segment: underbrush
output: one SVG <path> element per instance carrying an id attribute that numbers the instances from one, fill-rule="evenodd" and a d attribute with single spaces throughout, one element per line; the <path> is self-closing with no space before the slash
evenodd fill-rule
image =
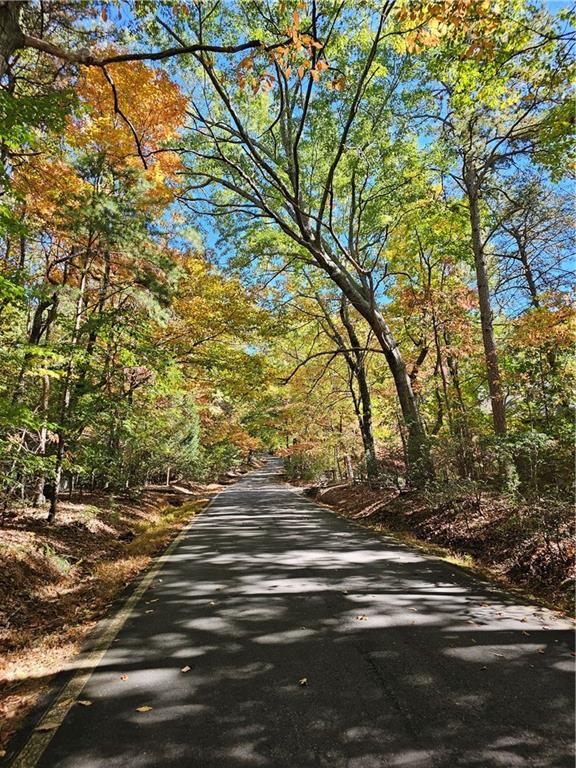
<path id="1" fill-rule="evenodd" d="M 330 460 L 324 455 L 310 452 L 296 451 L 297 452 L 287 453 L 284 459 L 284 471 L 289 481 L 307 483 L 313 482 L 319 479 L 328 469 L 330 465 Z"/>

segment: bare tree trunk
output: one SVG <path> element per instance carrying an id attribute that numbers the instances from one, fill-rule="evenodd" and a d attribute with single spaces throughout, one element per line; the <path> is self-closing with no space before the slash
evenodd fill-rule
<path id="1" fill-rule="evenodd" d="M 55 292 L 50 299 L 46 299 L 38 303 L 34 312 L 31 323 L 27 341 L 29 346 L 36 346 L 40 344 L 43 334 L 45 334 L 47 338 L 51 327 L 56 317 L 59 299 L 58 294 Z M 12 402 L 16 403 L 24 392 L 25 386 L 25 376 L 29 363 L 34 357 L 31 352 L 27 352 L 24 356 L 23 361 L 18 374 L 12 396 Z M 48 310 L 45 318 L 44 313 Z"/>
<path id="2" fill-rule="evenodd" d="M 434 471 L 430 451 L 430 444 L 420 412 L 419 408 L 405 364 L 398 351 L 395 347 L 386 357 L 390 369 L 393 377 L 407 433 L 406 438 L 406 457 L 408 476 L 411 483 L 416 487 L 422 487 L 429 480 L 434 479 Z"/>
<path id="3" fill-rule="evenodd" d="M 347 301 L 343 296 L 340 314 L 348 335 L 353 352 L 355 364 L 353 362 L 353 373 L 357 381 L 360 398 L 360 409 L 358 417 L 364 450 L 367 476 L 372 479 L 377 476 L 378 472 L 372 422 L 372 410 L 371 395 L 367 377 L 365 361 L 366 353 L 360 347 L 360 343 L 354 327 L 349 316 Z"/>
<path id="4" fill-rule="evenodd" d="M 346 299 L 368 323 L 380 345 L 393 378 L 406 430 L 405 453 L 408 479 L 413 486 L 421 487 L 434 478 L 434 470 L 430 450 L 430 443 L 406 366 L 396 342 L 383 316 L 377 307 L 373 290 L 357 282 L 336 265 L 335 261 L 317 248 L 312 250 L 319 265 L 339 288 Z"/>
<path id="5" fill-rule="evenodd" d="M 530 296 L 532 305 L 536 308 L 541 307 L 536 284 L 528 258 L 525 245 L 520 237 L 515 237 L 518 248 L 519 255 Z"/>
<path id="6" fill-rule="evenodd" d="M 474 461 L 471 449 L 471 437 L 467 417 L 467 411 L 462 392 L 458 367 L 458 362 L 451 353 L 446 354 L 446 360 L 450 377 L 450 382 L 455 395 L 455 408 L 453 416 L 455 433 L 458 439 L 460 449 L 457 458 L 457 463 L 460 469 L 461 475 L 465 477 L 472 477 L 474 473 Z M 444 331 L 444 342 L 447 348 L 450 348 L 450 343 L 446 331 Z"/>
<path id="7" fill-rule="evenodd" d="M 521 262 L 529 293 L 532 306 L 537 309 L 541 308 L 541 303 L 536 283 L 526 249 L 526 245 L 522 238 L 518 233 L 514 233 L 513 235 L 517 245 L 519 257 Z M 546 359 L 552 371 L 556 373 L 557 365 L 556 352 L 552 347 L 545 350 Z M 547 410 L 546 398 L 544 398 L 544 406 Z M 546 414 L 546 420 L 548 420 L 548 414 Z M 542 390 L 545 391 L 545 386 Z"/>
<path id="8" fill-rule="evenodd" d="M 361 412 L 359 416 L 359 422 L 364 450 L 367 476 L 371 479 L 377 477 L 378 473 L 375 444 L 372 422 L 372 411 L 371 396 L 366 374 L 365 367 L 363 363 L 357 372 L 357 377 L 361 406 Z"/>
<path id="9" fill-rule="evenodd" d="M 94 353 L 98 338 L 99 328 L 98 320 L 101 319 L 105 309 L 108 292 L 110 285 L 110 254 L 106 252 L 102 256 L 104 264 L 99 287 L 98 296 L 99 296 L 97 305 L 90 319 L 92 326 L 88 335 L 85 352 L 83 356 L 83 360 L 81 364 L 78 368 L 76 390 L 79 395 L 87 391 L 87 380 L 91 359 Z"/>
<path id="10" fill-rule="evenodd" d="M 23 37 L 19 21 L 21 10 L 24 3 L 19 0 L 4 0 L 0 5 L 0 78 L 5 74 L 8 69 L 10 56 L 22 45 Z"/>
<path id="11" fill-rule="evenodd" d="M 443 417 L 443 402 L 446 407 L 446 412 L 449 429 L 451 434 L 454 434 L 452 413 L 452 409 L 448 392 L 448 387 L 444 365 L 438 330 L 438 324 L 435 312 L 433 310 L 432 315 L 433 332 L 436 355 L 436 364 L 434 374 L 439 373 L 441 379 L 443 400 L 438 389 L 436 391 L 438 406 L 438 419 L 437 417 L 438 431 L 432 430 L 433 434 L 437 433 L 442 425 Z"/>
<path id="12" fill-rule="evenodd" d="M 89 258 L 87 254 L 83 259 L 75 311 L 74 322 L 66 371 L 64 379 L 59 422 L 57 433 L 58 436 L 53 491 L 51 495 L 48 517 L 48 522 L 52 522 L 57 514 L 60 487 L 65 449 L 66 431 L 72 396 L 74 365 L 74 353 L 79 341 L 81 324 L 89 262 Z"/>
<path id="13" fill-rule="evenodd" d="M 352 462 L 350 455 L 346 452 L 344 459 L 346 470 L 347 477 L 349 481 L 354 481 L 354 472 Z"/>
<path id="14" fill-rule="evenodd" d="M 340 467 L 340 463 L 338 446 L 334 446 L 334 457 L 335 471 L 336 479 L 340 480 L 342 479 L 342 475 Z"/>
<path id="15" fill-rule="evenodd" d="M 39 438 L 38 455 L 44 457 L 46 454 L 48 432 L 47 427 L 48 408 L 49 404 L 50 378 L 46 374 L 43 378 L 41 408 L 43 419 L 43 423 L 40 431 Z M 33 500 L 33 506 L 37 507 L 44 503 L 45 499 L 44 495 L 45 477 L 43 473 L 36 478 L 36 483 Z"/>
<path id="16" fill-rule="evenodd" d="M 314 295 L 328 326 L 327 333 L 337 346 L 346 360 L 350 373 L 349 387 L 363 443 L 366 471 L 369 478 L 377 477 L 377 470 L 375 446 L 373 434 L 371 397 L 365 362 L 366 352 L 362 349 L 348 310 L 348 299 L 342 294 L 340 306 L 340 316 L 347 333 L 350 344 L 349 348 L 333 319 L 329 310 L 319 292 L 315 291 Z M 354 383 L 358 386 L 359 398 L 356 393 Z"/>
<path id="17" fill-rule="evenodd" d="M 484 246 L 482 241 L 478 182 L 475 170 L 465 166 L 464 171 L 464 178 L 468 199 L 473 251 L 476 274 L 485 362 L 489 389 L 494 430 L 496 435 L 501 436 L 506 435 L 506 420 L 505 407 L 500 373 L 498 352 L 494 336 L 493 319 L 490 291 L 486 266 Z"/>
<path id="18" fill-rule="evenodd" d="M 340 270 L 331 266 L 325 259 L 323 267 L 361 316 L 366 320 L 373 331 L 381 347 L 393 378 L 407 434 L 406 439 L 406 459 L 408 479 L 413 486 L 421 487 L 434 478 L 434 470 L 430 450 L 430 444 L 406 366 L 396 342 L 383 316 L 377 307 L 373 292 L 352 283 L 351 279 Z"/>

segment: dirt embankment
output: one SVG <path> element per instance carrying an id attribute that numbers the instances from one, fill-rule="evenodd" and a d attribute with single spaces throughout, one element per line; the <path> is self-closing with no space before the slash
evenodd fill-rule
<path id="1" fill-rule="evenodd" d="M 88 632 L 122 591 L 149 563 L 152 556 L 160 552 L 187 522 L 206 505 L 222 485 L 179 484 L 170 488 L 150 487 L 131 496 L 102 494 L 78 496 L 62 502 L 56 521 L 49 526 L 46 522 L 46 511 L 23 506 L 7 512 L 0 523 L 0 752 L 55 673 L 64 668 L 69 658 L 78 651 Z"/>
<path id="2" fill-rule="evenodd" d="M 436 492 L 419 493 L 374 489 L 367 484 L 358 483 L 308 490 L 309 495 L 340 513 L 374 530 L 393 533 L 416 544 L 439 546 L 449 551 L 437 553 L 455 556 L 466 565 L 483 569 L 509 587 L 517 587 L 540 599 L 548 605 L 563 610 L 572 610 L 575 569 L 574 514 L 569 504 L 546 500 L 529 504 L 502 495 L 488 494 L 481 496 Z"/>

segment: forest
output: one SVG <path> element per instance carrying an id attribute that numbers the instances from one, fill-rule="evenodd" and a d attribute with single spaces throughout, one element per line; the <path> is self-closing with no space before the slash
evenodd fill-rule
<path id="1" fill-rule="evenodd" d="M 0 3 L 0 541 L 6 566 L 0 585 L 6 610 L 1 636 L 16 666 L 7 679 L 22 681 L 22 652 L 56 647 L 42 635 L 75 623 L 81 594 L 89 618 L 100 615 L 106 603 L 184 523 L 189 506 L 174 518 L 169 492 L 203 497 L 271 454 L 282 458 L 287 479 L 345 515 L 469 555 L 564 608 L 573 575 L 573 416 L 571 401 L 574 372 L 574 8 L 561 1 L 497 0 L 14 0 Z M 146 542 L 124 569 L 103 577 L 95 560 L 116 557 L 119 545 L 146 530 Z M 164 507 L 145 521 L 135 517 L 156 508 L 147 490 L 165 488 Z M 55 593 L 44 592 L 50 571 Z"/>
<path id="2" fill-rule="evenodd" d="M 570 300 L 572 128 L 572 19 L 568 9 L 517 1 L 505 4 L 459 0 L 455 2 L 261 3 L 2 3 L 1 180 L 1 289 L 0 458 L 4 500 L 48 501 L 52 520 L 63 488 L 127 488 L 166 476 L 205 479 L 228 469 L 255 450 L 287 450 L 289 470 L 303 478 L 381 478 L 400 485 L 464 482 L 524 496 L 564 496 L 572 485 L 570 385 L 573 308 Z"/>

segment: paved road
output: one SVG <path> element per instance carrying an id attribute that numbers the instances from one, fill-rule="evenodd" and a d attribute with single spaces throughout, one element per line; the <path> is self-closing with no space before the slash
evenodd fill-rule
<path id="1" fill-rule="evenodd" d="M 572 767 L 572 685 L 569 625 L 545 611 L 517 603 L 459 569 L 360 528 L 311 503 L 279 480 L 277 459 L 220 494 L 176 548 L 91 677 L 80 698 L 94 702 L 89 706 L 74 705 L 37 763 L 40 768 L 294 768 L 473 767 Z M 153 707 L 148 713 L 135 711 L 142 706 Z"/>

